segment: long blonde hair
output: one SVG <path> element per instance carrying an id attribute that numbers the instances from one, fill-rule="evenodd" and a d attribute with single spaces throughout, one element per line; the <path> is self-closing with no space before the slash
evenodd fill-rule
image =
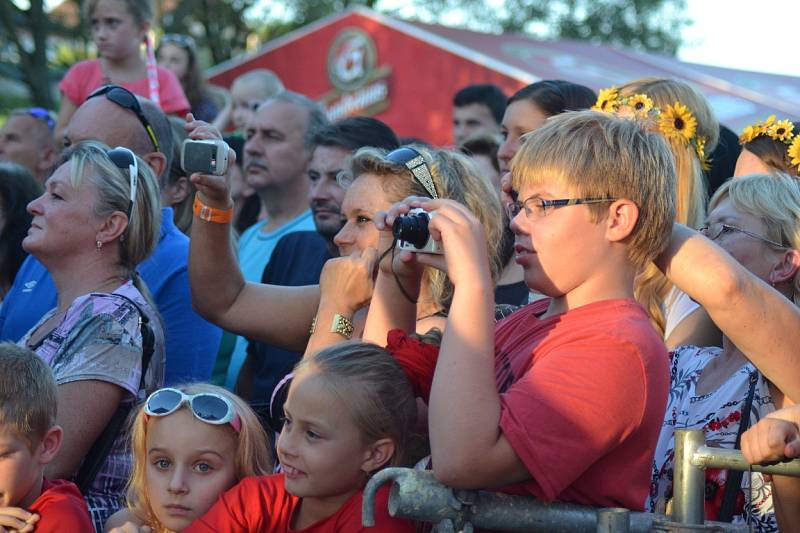
<path id="1" fill-rule="evenodd" d="M 267 436 L 257 416 L 245 401 L 223 388 L 205 383 L 196 383 L 171 387 L 188 394 L 211 393 L 222 396 L 230 401 L 241 420 L 241 430 L 237 435 L 237 445 L 234 461 L 236 482 L 247 476 L 269 475 L 273 468 L 273 461 L 270 455 Z M 132 421 L 131 438 L 131 448 L 133 455 L 133 464 L 131 476 L 128 482 L 126 497 L 127 506 L 139 517 L 145 520 L 146 524 L 154 527 L 160 532 L 163 528 L 153 512 L 147 489 L 147 451 L 146 442 L 148 421 L 142 405 L 136 412 Z M 188 408 L 182 405 L 181 409 Z"/>
<path id="2" fill-rule="evenodd" d="M 646 78 L 625 83 L 618 89 L 621 97 L 645 94 L 662 110 L 678 102 L 686 106 L 697 121 L 696 136 L 706 138 L 705 150 L 708 154 L 716 147 L 719 137 L 719 124 L 707 100 L 698 92 L 686 83 L 675 79 L 659 78 Z M 694 148 L 690 143 L 677 139 L 672 139 L 664 136 L 674 158 L 676 177 L 675 221 L 693 228 L 699 227 L 705 220 L 705 207 L 707 199 L 706 183 L 701 161 Z M 663 302 L 673 286 L 654 264 L 650 262 L 637 277 L 635 284 L 635 294 L 637 299 L 647 310 L 654 326 L 663 336 L 666 324 Z"/>

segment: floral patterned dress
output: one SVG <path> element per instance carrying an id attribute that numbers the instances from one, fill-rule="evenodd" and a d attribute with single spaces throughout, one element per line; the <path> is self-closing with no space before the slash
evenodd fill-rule
<path id="1" fill-rule="evenodd" d="M 719 347 L 700 348 L 693 346 L 682 346 L 672 353 L 670 391 L 667 408 L 654 459 L 650 496 L 645 508 L 655 512 L 664 512 L 666 504 L 673 496 L 674 429 L 704 428 L 707 446 L 734 449 L 742 413 L 750 386 L 750 376 L 755 373 L 756 379 L 750 417 L 750 426 L 775 409 L 766 380 L 749 361 L 740 368 L 720 387 L 708 394 L 700 395 L 696 393 L 696 385 L 705 367 L 723 352 Z M 771 484 L 765 480 L 762 474 L 745 472 L 735 506 L 733 523 L 751 523 L 755 531 L 778 532 L 773 505 Z M 723 496 L 727 470 L 707 469 L 706 474 L 706 489 L 705 516 L 708 521 L 717 519 Z"/>

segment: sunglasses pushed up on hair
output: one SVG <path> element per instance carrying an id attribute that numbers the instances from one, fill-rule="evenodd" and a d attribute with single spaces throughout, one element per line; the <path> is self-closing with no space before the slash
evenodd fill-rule
<path id="1" fill-rule="evenodd" d="M 144 114 L 140 104 L 135 95 L 129 90 L 117 85 L 105 85 L 92 92 L 86 99 L 87 100 L 100 96 L 104 96 L 110 101 L 125 109 L 134 113 L 146 131 L 156 151 L 161 152 L 160 147 L 152 126 Z"/>
<path id="2" fill-rule="evenodd" d="M 186 403 L 194 416 L 200 421 L 214 425 L 230 424 L 237 433 L 241 432 L 241 420 L 230 400 L 216 393 L 206 392 L 195 394 L 187 394 L 175 388 L 162 388 L 151 394 L 145 402 L 144 411 L 147 416 L 158 417 L 167 416 L 175 412 Z"/>

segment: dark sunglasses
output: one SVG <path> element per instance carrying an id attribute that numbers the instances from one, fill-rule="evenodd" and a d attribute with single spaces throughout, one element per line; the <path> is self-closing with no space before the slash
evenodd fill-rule
<path id="1" fill-rule="evenodd" d="M 186 394 L 175 388 L 162 388 L 151 394 L 147 399 L 144 406 L 145 415 L 159 417 L 167 416 L 178 410 L 182 405 L 187 404 L 195 417 L 203 422 L 214 425 L 230 424 L 237 433 L 241 431 L 241 420 L 230 401 L 223 396 L 213 393 Z"/>
<path id="2" fill-rule="evenodd" d="M 404 166 L 410 171 L 416 180 L 427 192 L 430 197 L 437 200 L 439 197 L 437 193 L 430 169 L 421 154 L 416 150 L 410 147 L 401 147 L 387 154 L 386 158 L 394 163 Z"/>
<path id="3" fill-rule="evenodd" d="M 52 115 L 51 112 L 46 109 L 39 107 L 32 107 L 23 110 L 25 114 L 40 120 L 44 121 L 47 125 L 50 131 L 53 132 L 55 128 L 55 120 Z"/>
<path id="4" fill-rule="evenodd" d="M 147 133 L 156 150 L 160 152 L 160 146 L 151 125 L 143 113 L 141 106 L 134 94 L 128 90 L 122 87 L 114 85 L 105 85 L 92 92 L 85 100 L 104 95 L 110 101 L 118 105 L 123 108 L 133 112 L 137 117 Z"/>
<path id="5" fill-rule="evenodd" d="M 107 156 L 118 168 L 129 171 L 130 186 L 130 200 L 127 214 L 130 221 L 133 205 L 135 200 L 138 183 L 138 163 L 135 155 L 130 149 L 123 147 L 117 147 L 106 152 Z"/>

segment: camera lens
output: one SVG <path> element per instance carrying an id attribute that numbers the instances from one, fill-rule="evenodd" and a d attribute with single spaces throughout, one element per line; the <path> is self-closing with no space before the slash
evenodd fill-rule
<path id="1" fill-rule="evenodd" d="M 398 217 L 395 221 L 392 228 L 392 233 L 396 239 L 407 242 L 419 249 L 422 249 L 428 241 L 429 237 L 428 225 L 429 217 L 427 213 L 422 212 Z"/>

